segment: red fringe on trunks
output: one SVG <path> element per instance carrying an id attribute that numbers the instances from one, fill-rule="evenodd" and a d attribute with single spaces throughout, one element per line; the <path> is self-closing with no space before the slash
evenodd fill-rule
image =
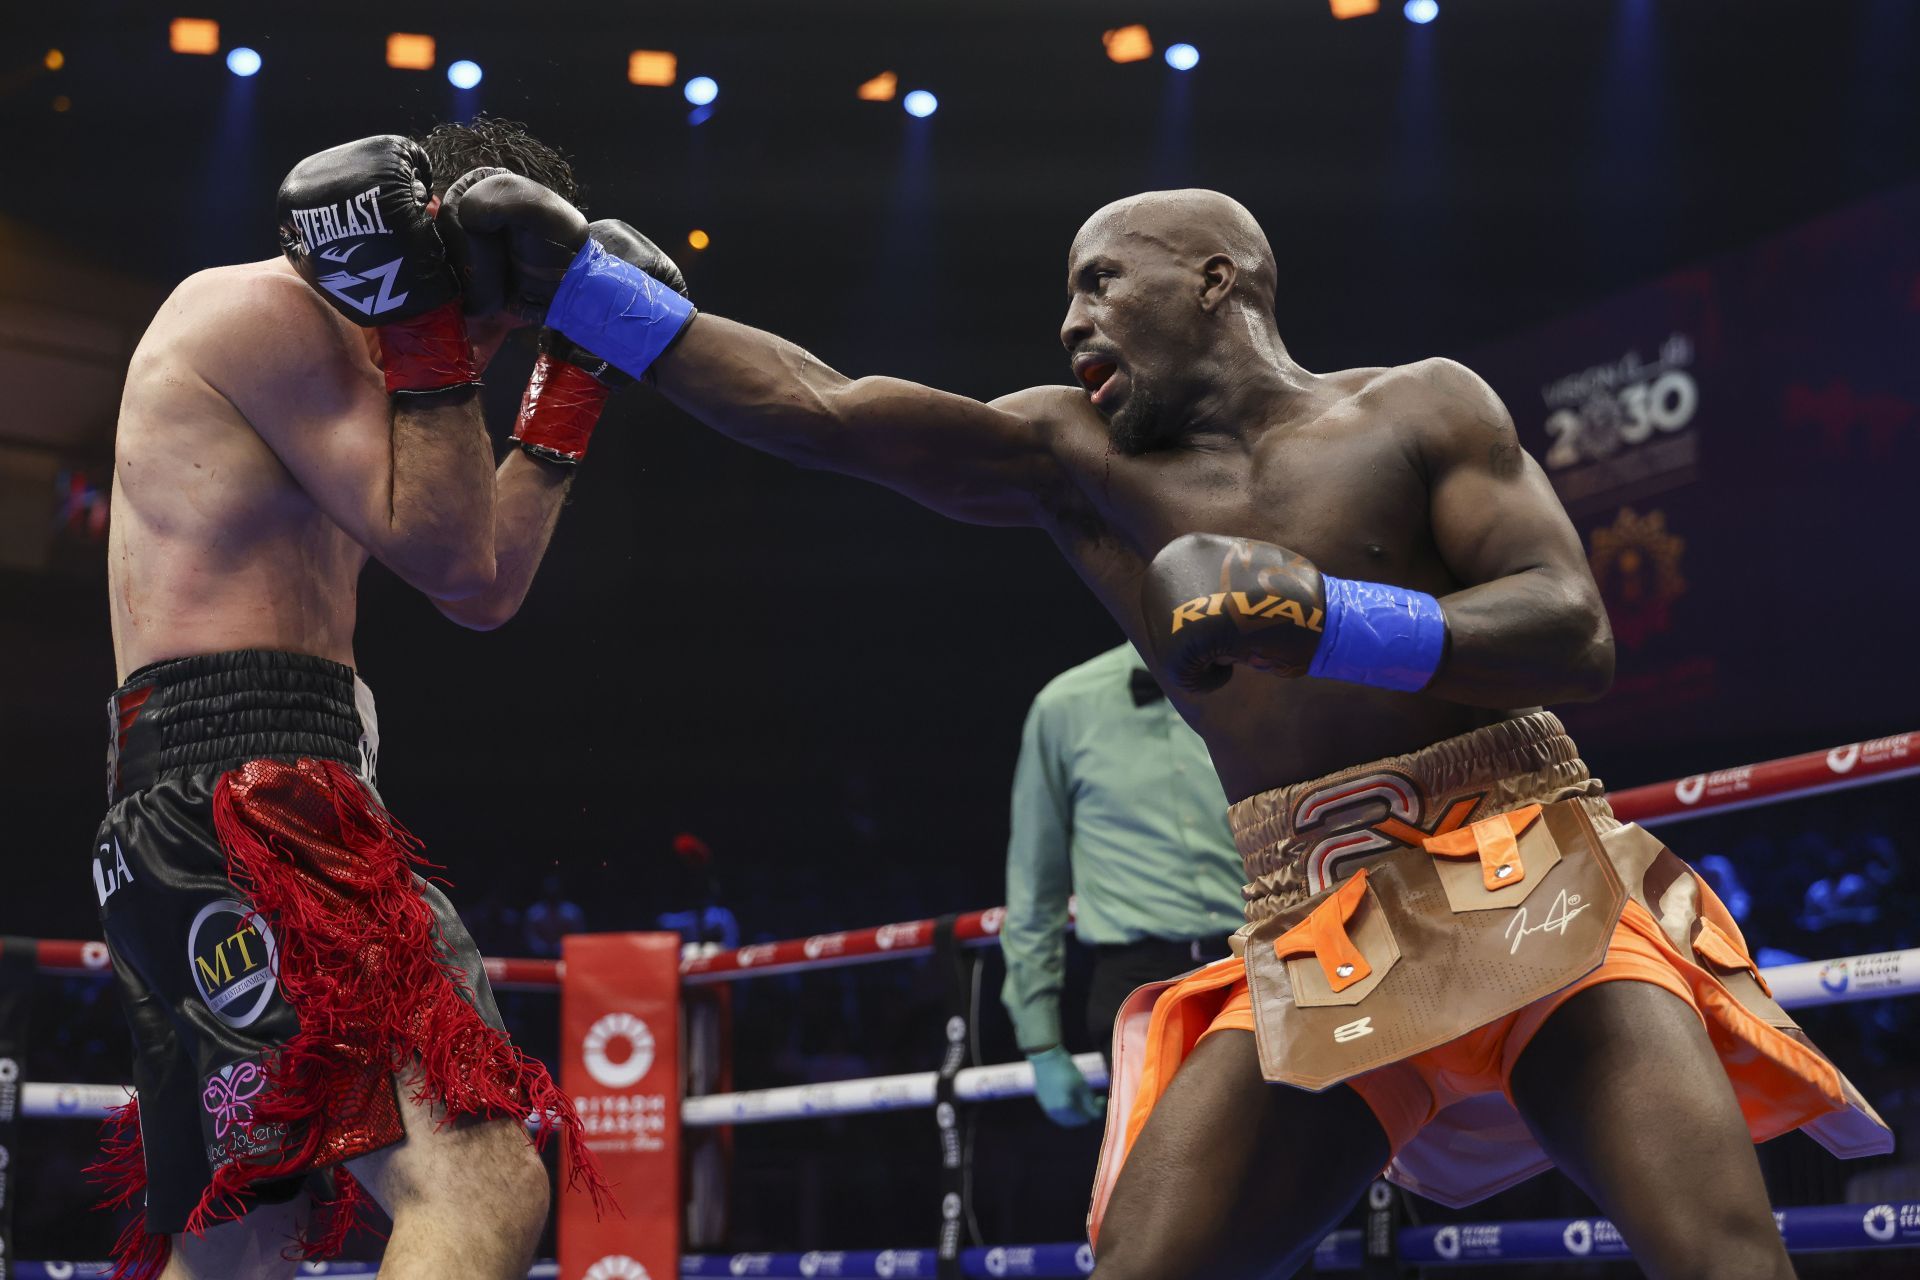
<path id="1" fill-rule="evenodd" d="M 447 1119 L 540 1117 L 535 1146 L 559 1134 L 566 1185 L 590 1193 L 601 1212 L 613 1206 L 610 1191 L 583 1139 L 579 1118 L 543 1065 L 522 1053 L 478 1014 L 464 975 L 441 947 L 435 916 L 415 884 L 419 842 L 380 807 L 353 773 L 337 763 L 304 759 L 297 762 L 255 761 L 223 775 L 212 798 L 215 830 L 235 886 L 267 918 L 278 946 L 280 990 L 299 1016 L 300 1031 L 265 1060 L 267 1084 L 253 1104 L 252 1131 L 285 1134 L 259 1154 L 220 1165 L 186 1227 L 195 1234 L 246 1212 L 241 1193 L 253 1184 L 305 1175 L 402 1140 L 403 1133 L 389 1078 L 417 1068 L 420 1082 L 411 1101 L 444 1107 Z M 132 1101 L 107 1121 L 102 1160 L 89 1171 L 106 1192 L 102 1208 L 134 1204 L 147 1183 L 135 1105 Z M 292 1253 L 305 1260 L 335 1256 L 369 1198 L 344 1168 L 337 1168 L 338 1197 L 322 1207 Z M 134 1219 L 116 1244 L 114 1280 L 153 1280 L 165 1265 L 169 1242 Z"/>

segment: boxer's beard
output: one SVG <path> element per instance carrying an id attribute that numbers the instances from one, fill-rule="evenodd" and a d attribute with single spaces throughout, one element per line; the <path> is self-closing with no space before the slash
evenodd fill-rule
<path id="1" fill-rule="evenodd" d="M 1111 442 L 1123 455 L 1136 456 L 1170 444 L 1177 433 L 1167 428 L 1162 404 L 1152 391 L 1136 379 L 1125 404 L 1108 421 Z"/>

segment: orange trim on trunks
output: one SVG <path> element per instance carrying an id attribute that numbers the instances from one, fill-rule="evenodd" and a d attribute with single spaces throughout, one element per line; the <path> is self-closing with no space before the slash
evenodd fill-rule
<path id="1" fill-rule="evenodd" d="M 1484 886 L 1489 892 L 1522 882 L 1526 875 L 1524 862 L 1518 850 L 1517 840 L 1541 815 L 1542 805 L 1531 804 L 1520 808 L 1491 816 L 1463 829 L 1427 837 L 1423 843 L 1428 851 L 1440 856 L 1464 858 L 1477 855 L 1481 863 Z"/>
<path id="2" fill-rule="evenodd" d="M 1349 937 L 1346 926 L 1366 896 L 1368 871 L 1362 867 L 1299 923 L 1276 939 L 1273 945 L 1276 956 L 1283 961 L 1292 956 L 1311 953 L 1318 961 L 1333 992 L 1338 993 L 1371 976 L 1371 966 Z"/>

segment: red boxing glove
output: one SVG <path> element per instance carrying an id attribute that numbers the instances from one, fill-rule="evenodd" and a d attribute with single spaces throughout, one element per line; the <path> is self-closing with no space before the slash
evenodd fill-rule
<path id="1" fill-rule="evenodd" d="M 457 299 L 401 322 L 379 326 L 377 332 L 386 388 L 389 393 L 429 393 L 478 384 L 480 379 L 474 365 L 461 302 Z"/>
<path id="2" fill-rule="evenodd" d="M 530 455 L 564 465 L 576 465 L 584 455 L 593 430 L 612 390 L 593 374 L 549 350 L 542 349 L 526 389 L 511 439 Z M 543 332 L 543 348 L 548 346 Z"/>

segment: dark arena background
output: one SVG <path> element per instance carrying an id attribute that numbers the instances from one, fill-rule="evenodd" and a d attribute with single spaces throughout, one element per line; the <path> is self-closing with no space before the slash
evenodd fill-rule
<path id="1" fill-rule="evenodd" d="M 1619 642 L 1614 691 L 1562 714 L 1613 790 L 1683 780 L 1667 794 L 1712 811 L 1662 833 L 1732 905 L 1764 966 L 1868 957 L 1819 970 L 1824 991 L 1868 983 L 1890 994 L 1795 1012 L 1897 1132 L 1893 1155 L 1841 1163 L 1796 1133 L 1760 1149 L 1775 1206 L 1848 1206 L 1795 1262 L 1805 1276 L 1914 1276 L 1920 1249 L 1920 952 L 1920 782 L 1920 707 L 1913 492 L 1920 465 L 1920 4 L 1899 0 L 992 0 L 203 4 L 179 14 L 141 4 L 72 0 L 0 13 L 0 934 L 0 1156 L 0 1276 L 69 1274 L 33 1260 L 104 1258 L 116 1225 L 88 1208 L 93 1123 L 33 1113 L 16 1084 L 124 1082 L 129 1041 L 107 981 L 34 961 L 29 941 L 99 938 L 89 844 L 102 810 L 102 705 L 115 684 L 104 565 L 116 408 L 129 351 L 171 286 L 199 268 L 274 256 L 274 188 L 295 161 L 333 143 L 487 113 L 522 120 L 573 158 L 588 216 L 626 218 L 678 259 L 700 308 L 783 333 L 849 374 L 888 373 L 982 398 L 1071 378 L 1058 339 L 1068 241 L 1094 208 L 1142 189 L 1205 185 L 1237 197 L 1261 220 L 1279 257 L 1279 329 L 1311 370 L 1457 357 L 1493 383 L 1582 533 Z M 616 393 L 523 613 L 491 634 L 457 629 L 376 563 L 362 581 L 357 664 L 381 700 L 380 790 L 426 844 L 487 956 L 553 959 L 554 933 L 659 930 L 663 916 L 730 918 L 747 945 L 987 909 L 1003 900 L 1009 786 L 1025 709 L 1048 679 L 1120 637 L 1041 533 L 960 526 L 869 483 L 799 469 L 721 439 L 640 386 Z M 962 1106 L 959 1178 L 928 1107 L 685 1131 L 688 1274 L 934 1275 L 944 1220 L 965 1248 L 1080 1242 L 1099 1134 L 1055 1128 L 1019 1097 Z M 947 968 L 924 957 L 727 983 L 727 1091 L 937 1071 L 953 992 Z M 1369 1261 L 1375 1275 L 1636 1275 L 1573 1185 L 1551 1173 L 1463 1211 L 1405 1200 L 1406 1256 Z M 1878 784 L 1771 803 L 1742 765 L 1827 751 L 1835 781 Z M 555 994 L 511 986 L 501 999 L 516 1039 L 557 1067 L 563 1046 Z M 994 947 L 979 948 L 978 1061 L 1017 1062 Z M 502 447 L 535 352 L 520 334 L 487 373 L 487 416 Z M 972 1274 L 1080 1274 L 1006 1247 L 967 1255 Z"/>

